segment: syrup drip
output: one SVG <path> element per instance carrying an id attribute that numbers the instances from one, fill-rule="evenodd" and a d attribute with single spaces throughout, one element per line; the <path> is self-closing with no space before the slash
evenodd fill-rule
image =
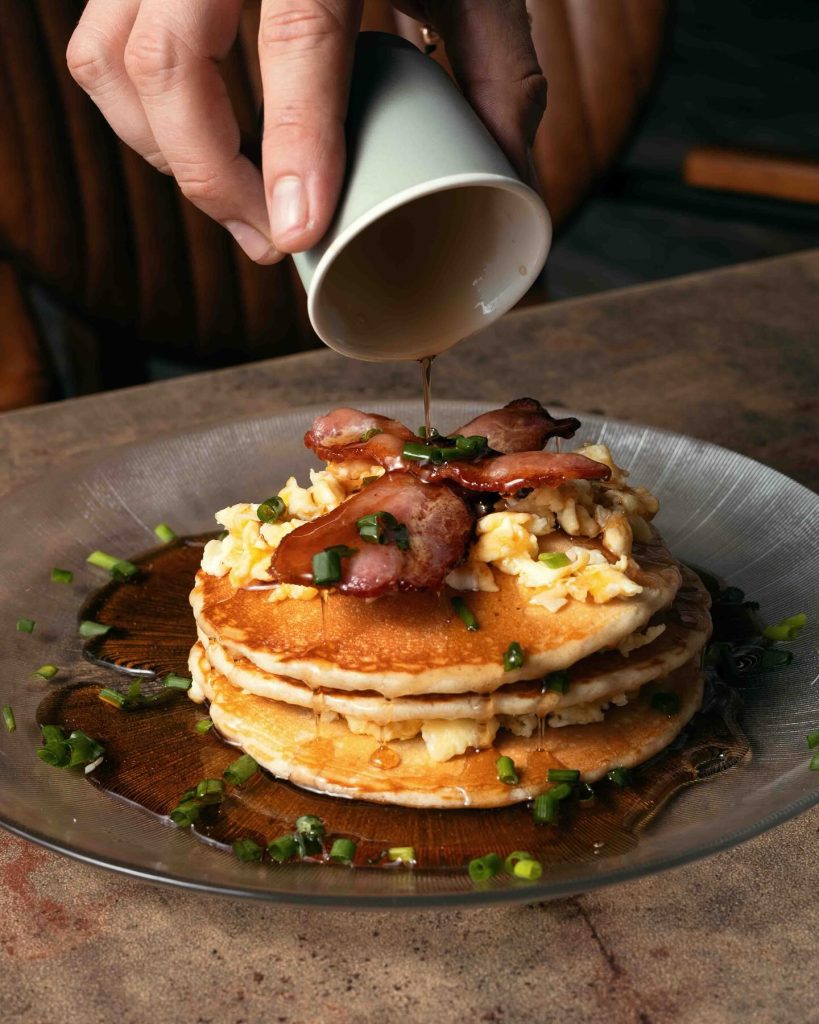
<path id="1" fill-rule="evenodd" d="M 420 361 L 423 395 L 425 437 L 429 438 L 431 434 L 431 387 L 432 365 L 435 356 L 422 358 Z"/>
<path id="2" fill-rule="evenodd" d="M 369 764 L 377 768 L 384 770 L 391 770 L 397 768 L 401 763 L 401 757 L 394 749 L 385 744 L 381 744 L 372 754 L 369 759 Z"/>

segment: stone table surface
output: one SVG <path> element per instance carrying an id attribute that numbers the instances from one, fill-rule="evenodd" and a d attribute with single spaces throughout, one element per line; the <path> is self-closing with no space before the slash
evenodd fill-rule
<path id="1" fill-rule="evenodd" d="M 0 1013 L 4 1022 L 163 1022 L 252 1024 L 330 1022 L 538 1021 L 673 1024 L 818 1021 L 816 847 L 819 812 L 815 809 L 743 845 L 700 862 L 619 886 L 549 903 L 462 911 L 332 912 L 220 899 L 144 884 L 48 852 L 0 831 Z M 504 400 L 524 392 L 552 403 L 673 429 L 738 449 L 816 488 L 819 483 L 816 394 L 819 377 L 819 251 L 514 313 L 439 360 L 435 371 L 439 397 Z M 418 397 L 418 374 L 415 365 L 355 363 L 322 351 L 7 414 L 0 418 L 0 494 L 105 446 L 309 402 L 376 404 L 385 397 Z"/>

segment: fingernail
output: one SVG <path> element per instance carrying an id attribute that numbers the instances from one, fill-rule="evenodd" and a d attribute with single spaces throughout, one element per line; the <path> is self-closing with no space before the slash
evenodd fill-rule
<path id="1" fill-rule="evenodd" d="M 262 263 L 272 263 L 281 258 L 281 254 L 277 251 L 271 240 L 249 224 L 239 221 L 228 221 L 223 224 L 231 234 L 237 243 L 251 260 Z"/>
<path id="2" fill-rule="evenodd" d="M 271 221 L 273 237 L 278 239 L 304 229 L 307 225 L 308 219 L 307 196 L 300 178 L 291 174 L 277 179 L 274 185 L 271 196 Z"/>

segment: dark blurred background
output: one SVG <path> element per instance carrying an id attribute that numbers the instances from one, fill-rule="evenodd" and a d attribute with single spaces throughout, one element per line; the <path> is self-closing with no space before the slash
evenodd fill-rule
<path id="1" fill-rule="evenodd" d="M 524 302 L 553 301 L 819 246 L 819 22 L 815 0 L 529 0 L 533 34 L 549 84 L 549 107 L 535 144 L 534 159 L 558 234 L 545 272 Z M 83 6 L 81 0 L 0 0 L 0 370 L 0 410 L 212 367 L 295 352 L 318 344 L 305 317 L 303 292 L 290 263 L 263 269 L 248 262 L 224 232 L 184 201 L 173 185 L 120 145 L 65 69 L 64 48 Z M 252 147 L 261 95 L 254 60 L 258 2 L 248 4 L 237 47 L 223 68 L 243 133 Z M 393 14 L 386 0 L 367 0 L 364 26 L 401 32 L 420 46 L 427 45 L 418 25 Z M 433 58 L 447 66 L 443 45 L 434 42 Z"/>

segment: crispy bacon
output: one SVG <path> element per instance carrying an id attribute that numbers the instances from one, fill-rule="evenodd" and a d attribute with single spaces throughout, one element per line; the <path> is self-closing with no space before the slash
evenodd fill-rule
<path id="1" fill-rule="evenodd" d="M 447 480 L 452 481 L 471 491 L 487 491 L 510 494 L 522 489 L 543 486 L 558 486 L 567 481 L 577 479 L 609 479 L 611 472 L 609 467 L 578 454 L 535 451 L 488 457 L 475 461 L 451 461 L 437 466 L 421 465 L 410 470 L 431 482 Z"/>
<path id="2" fill-rule="evenodd" d="M 272 559 L 271 576 L 275 581 L 307 585 L 312 584 L 312 557 L 327 548 L 341 545 L 356 548 L 356 553 L 341 560 L 342 576 L 335 589 L 360 597 L 375 597 L 387 592 L 440 588 L 447 574 L 464 558 L 472 533 L 474 516 L 464 500 L 447 483 L 431 484 L 405 472 L 389 472 L 327 514 L 285 536 Z M 367 543 L 359 535 L 356 523 L 361 517 L 383 511 L 388 512 L 408 528 L 409 546 L 404 552 L 394 543 L 383 544 Z"/>
<path id="3" fill-rule="evenodd" d="M 382 466 L 387 469 L 396 469 L 402 466 L 402 453 L 404 442 L 419 440 L 408 428 L 398 421 L 381 415 L 362 412 L 351 408 L 338 408 L 324 416 L 317 418 L 304 438 L 305 445 L 327 462 L 338 462 L 361 460 Z"/>
<path id="4" fill-rule="evenodd" d="M 522 398 L 511 402 L 502 408 L 482 414 L 459 428 L 456 433 L 467 436 L 476 435 L 487 437 L 489 448 L 502 453 L 540 451 L 551 437 L 572 438 L 581 422 L 572 416 L 556 420 L 536 399 Z"/>

